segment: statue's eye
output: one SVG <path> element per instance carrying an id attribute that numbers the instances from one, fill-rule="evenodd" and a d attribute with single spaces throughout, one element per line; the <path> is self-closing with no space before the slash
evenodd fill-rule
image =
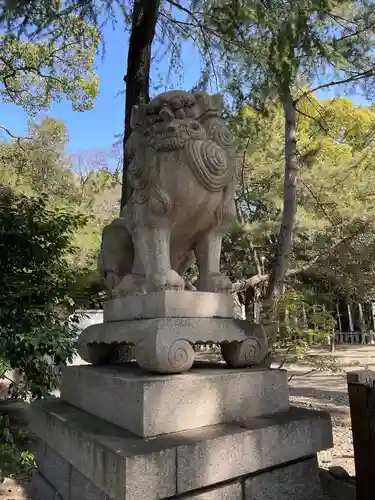
<path id="1" fill-rule="evenodd" d="M 190 125 L 191 130 L 196 131 L 199 129 L 200 129 L 200 125 L 196 122 L 191 122 Z"/>

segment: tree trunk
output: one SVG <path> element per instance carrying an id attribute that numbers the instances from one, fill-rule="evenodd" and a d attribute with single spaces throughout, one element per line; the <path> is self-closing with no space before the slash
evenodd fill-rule
<path id="1" fill-rule="evenodd" d="M 127 179 L 128 161 L 125 151 L 126 142 L 131 134 L 131 111 L 133 106 L 136 105 L 149 102 L 149 90 L 151 55 L 151 49 L 153 40 L 155 35 L 156 25 L 160 4 L 160 0 L 134 0 L 132 19 L 132 25 L 128 51 L 127 66 L 127 73 L 124 79 L 126 87 L 125 121 L 123 143 L 123 170 L 122 185 L 121 208 L 126 204 L 130 194 Z"/>
<path id="2" fill-rule="evenodd" d="M 284 205 L 282 219 L 278 239 L 276 254 L 274 259 L 266 292 L 265 305 L 267 309 L 272 308 L 282 293 L 284 288 L 285 279 L 289 266 L 290 257 L 293 250 L 293 235 L 296 217 L 297 201 L 297 175 L 298 171 L 297 162 L 296 137 L 296 109 L 290 92 L 284 104 L 285 134 L 285 143 L 284 147 L 285 157 L 284 184 Z"/>

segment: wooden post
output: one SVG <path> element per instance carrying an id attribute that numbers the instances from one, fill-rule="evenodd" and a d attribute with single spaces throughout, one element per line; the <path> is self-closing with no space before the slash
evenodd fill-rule
<path id="1" fill-rule="evenodd" d="M 347 307 L 349 324 L 349 330 L 350 332 L 349 337 L 351 345 L 353 343 L 354 343 L 353 333 L 354 331 L 353 319 L 352 317 L 351 308 L 349 303 L 347 303 Z"/>
<path id="2" fill-rule="evenodd" d="M 290 317 L 289 310 L 288 306 L 285 307 L 284 320 L 285 330 L 289 338 L 291 330 L 290 325 Z"/>
<path id="3" fill-rule="evenodd" d="M 366 344 L 366 325 L 364 317 L 363 307 L 361 303 L 358 303 L 359 318 L 360 324 L 361 338 L 361 342 L 362 344 Z"/>
<path id="4" fill-rule="evenodd" d="M 308 322 L 307 315 L 304 303 L 302 306 L 303 322 L 304 333 L 305 332 L 308 330 Z"/>
<path id="5" fill-rule="evenodd" d="M 341 316 L 340 311 L 339 304 L 337 301 L 336 306 L 336 308 L 338 324 L 339 335 L 338 336 L 339 341 L 337 342 L 342 343 L 342 329 Z M 336 345 L 336 332 L 334 335 L 334 341 Z"/>
<path id="6" fill-rule="evenodd" d="M 314 304 L 312 308 L 313 314 L 313 330 L 316 331 L 317 331 L 316 316 L 316 305 Z"/>
<path id="7" fill-rule="evenodd" d="M 340 336 L 342 333 L 342 329 L 341 316 L 340 312 L 339 305 L 340 304 L 336 303 L 336 309 L 337 313 L 338 325 Z"/>
<path id="8" fill-rule="evenodd" d="M 373 500 L 374 496 L 373 484 L 375 455 L 375 371 L 363 370 L 358 372 L 349 372 L 347 376 L 352 428 L 354 451 L 356 474 L 356 486 L 357 500 Z"/>
<path id="9" fill-rule="evenodd" d="M 336 336 L 335 328 L 332 328 L 332 331 L 330 343 L 330 349 L 331 353 L 333 353 L 335 352 Z"/>

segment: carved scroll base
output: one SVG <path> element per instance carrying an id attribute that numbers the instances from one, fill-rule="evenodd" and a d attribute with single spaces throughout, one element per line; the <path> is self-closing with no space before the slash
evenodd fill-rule
<path id="1" fill-rule="evenodd" d="M 221 345 L 222 354 L 226 363 L 233 368 L 240 368 L 261 365 L 266 358 L 268 349 L 266 337 L 260 325 L 255 325 L 243 320 L 216 318 L 159 318 L 151 319 L 112 322 L 93 325 L 83 331 L 78 343 L 78 351 L 81 357 L 86 361 L 93 364 L 111 364 L 129 361 L 134 358 L 142 368 L 150 372 L 163 373 L 180 373 L 188 371 L 193 365 L 195 356 L 194 345 L 216 343 Z"/>

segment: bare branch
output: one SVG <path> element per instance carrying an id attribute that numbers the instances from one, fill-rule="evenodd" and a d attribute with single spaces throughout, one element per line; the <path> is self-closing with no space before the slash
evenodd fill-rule
<path id="1" fill-rule="evenodd" d="M 181 5 L 173 0 L 167 0 L 168 3 L 181 11 L 185 13 L 193 19 L 200 31 L 203 39 L 204 50 L 207 52 L 214 77 L 215 81 L 216 87 L 219 88 L 219 82 L 217 74 L 216 67 L 212 53 L 210 48 L 210 44 L 207 35 L 206 30 L 202 23 L 198 18 L 196 14 L 187 8 Z M 178 21 L 170 17 L 170 21 L 175 22 L 178 24 L 182 24 Z M 190 37 L 194 40 L 194 38 L 188 33 Z"/>
<path id="2" fill-rule="evenodd" d="M 2 130 L 8 134 L 11 138 L 16 140 L 19 142 L 22 140 L 26 140 L 30 139 L 29 137 L 17 136 L 12 133 L 9 129 L 2 125 L 0 125 L 0 130 Z"/>
<path id="3" fill-rule="evenodd" d="M 324 84 L 322 84 L 310 90 L 306 91 L 294 101 L 295 105 L 304 97 L 312 93 L 328 88 L 332 87 L 346 84 L 358 81 L 375 75 L 375 67 L 366 71 L 359 73 L 357 73 L 350 77 L 340 80 L 333 80 Z"/>
<path id="4" fill-rule="evenodd" d="M 368 25 L 351 33 L 349 33 L 335 40 L 335 43 L 338 43 L 348 39 L 352 37 L 356 37 L 369 30 L 372 30 L 375 24 L 375 22 L 373 22 Z M 354 22 L 337 15 L 330 13 L 329 12 L 328 16 L 332 19 L 342 27 L 345 28 L 347 27 L 338 21 L 343 21 L 349 24 L 356 26 Z"/>
<path id="5" fill-rule="evenodd" d="M 337 224 L 337 221 L 333 221 L 333 220 L 326 210 L 323 204 L 319 199 L 319 198 L 314 192 L 310 186 L 308 186 L 300 177 L 300 182 L 304 185 L 314 199 L 317 204 L 322 211 L 328 221 L 334 226 Z"/>
<path id="6" fill-rule="evenodd" d="M 296 106 L 296 111 L 301 115 L 315 122 L 321 129 L 325 134 L 334 140 L 336 139 L 330 134 L 328 130 L 319 119 L 306 113 L 300 109 L 299 110 Z"/>

